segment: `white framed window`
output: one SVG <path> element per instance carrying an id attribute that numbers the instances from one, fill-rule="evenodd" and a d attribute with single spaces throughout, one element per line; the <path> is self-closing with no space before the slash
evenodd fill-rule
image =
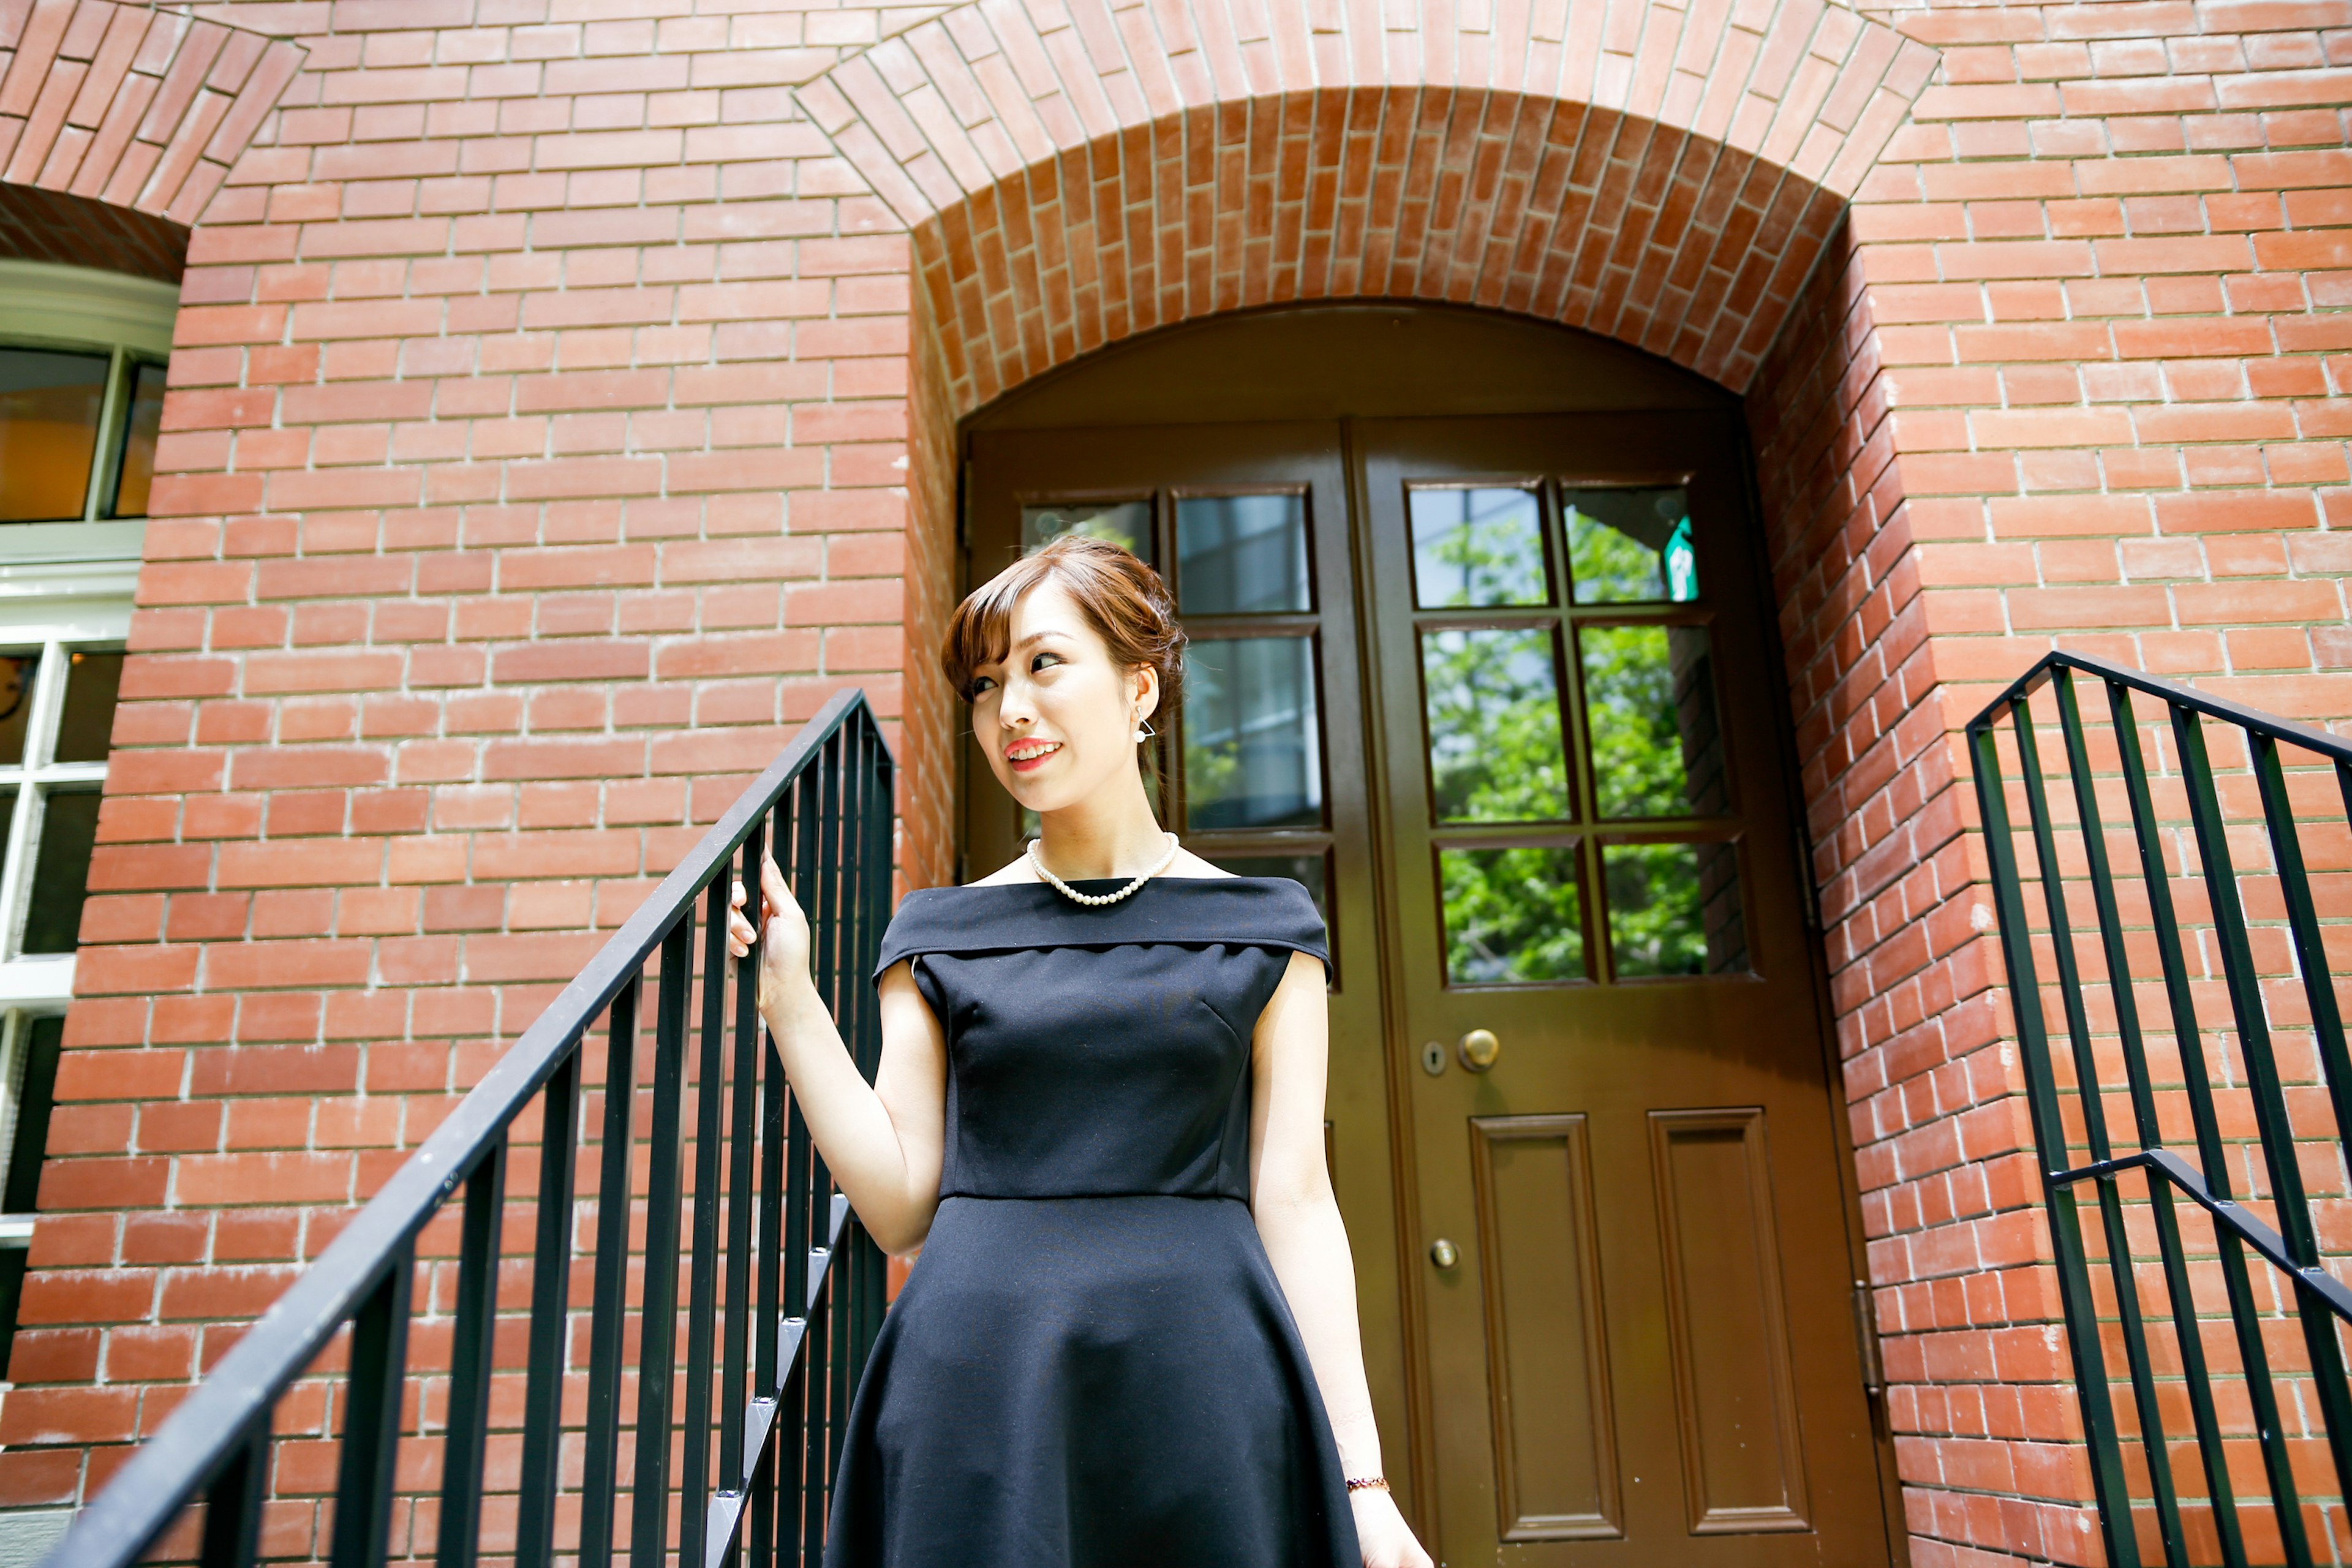
<path id="1" fill-rule="evenodd" d="M 178 288 L 124 275 L 0 258 L 0 1367 L 14 1335 L 90 863 L 154 468 Z"/>

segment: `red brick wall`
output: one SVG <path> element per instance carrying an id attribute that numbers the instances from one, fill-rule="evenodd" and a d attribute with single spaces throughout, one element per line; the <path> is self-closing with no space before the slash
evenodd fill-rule
<path id="1" fill-rule="evenodd" d="M 824 140 L 794 118 L 784 84 L 876 36 L 874 13 L 549 21 L 542 5 L 404 3 L 206 7 L 221 20 L 299 31 L 308 64 L 194 229 L 142 582 L 52 1141 L 12 1389 L 0 1411 L 0 1503 L 55 1505 L 82 1496 L 173 1404 L 170 1387 L 212 1359 L 428 1130 L 789 734 L 836 687 L 855 682 L 896 717 L 905 610 L 906 242 L 873 238 Z M 935 877 L 939 828 L 928 824 L 915 875 Z"/>
<path id="2" fill-rule="evenodd" d="M 707 17 L 617 0 L 578 21 L 540 0 L 203 5 L 209 20 L 296 32 L 308 61 L 194 224 L 164 463 L 114 770 L 14 1388 L 0 1409 L 0 1504 L 70 1502 L 425 1130 L 802 715 L 845 680 L 908 716 L 905 879 L 945 877 L 951 700 L 928 672 L 951 557 L 952 422 L 992 376 L 1033 374 L 1086 347 L 1067 229 L 972 222 L 970 267 L 940 237 L 1015 170 L 1214 100 L 1195 152 L 1111 194 L 1183 208 L 1132 265 L 1161 258 L 1156 321 L 1223 309 L 1311 251 L 1322 200 L 1276 155 L 1314 147 L 1311 84 L 1342 84 L 1430 127 L 1382 174 L 1373 138 L 1329 141 L 1335 235 L 1429 261 L 1320 291 L 1408 291 L 1512 306 L 1591 231 L 1622 243 L 1622 286 L 1561 289 L 1547 314 L 1652 331 L 1645 275 L 1693 255 L 1706 304 L 1774 310 L 1713 365 L 1751 395 L 1899 1449 L 1916 1562 L 2089 1559 L 2074 1431 L 1953 730 L 1986 692 L 2058 637 L 2314 719 L 2346 716 L 2346 445 L 2352 251 L 2342 9 L 2275 0 L 1868 9 L 1785 4 L 1684 42 L 1634 7 L 1423 12 L 1386 28 L 1380 7 L 1229 6 L 904 13 L 740 5 Z M 1680 167 L 1641 150 L 1717 135 L 1853 205 L 1817 265 L 1767 289 L 1769 247 L 1649 245 Z M 1525 137 L 1513 116 L 1577 68 L 1601 113 L 1562 110 Z M 1614 126 L 1591 166 L 1543 154 L 1554 127 Z M 1737 220 L 1780 244 L 1768 189 Z M 1916 57 L 1936 72 L 1913 103 L 1897 66 Z"/>
<path id="3" fill-rule="evenodd" d="M 1846 1077 L 1916 1563 L 1961 1563 L 1979 1552 L 2095 1562 L 2088 1485 L 2023 1110 L 1958 725 L 2053 644 L 2105 655 L 2315 722 L 2352 717 L 2346 611 L 2346 348 L 2352 345 L 2352 156 L 2345 152 L 2352 41 L 2338 6 L 2157 5 L 1908 11 L 1895 24 L 1943 50 L 1943 70 L 1874 169 L 1751 395 Z"/>

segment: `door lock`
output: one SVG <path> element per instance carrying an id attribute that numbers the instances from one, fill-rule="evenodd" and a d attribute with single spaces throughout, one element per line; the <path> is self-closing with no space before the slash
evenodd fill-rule
<path id="1" fill-rule="evenodd" d="M 1494 1066 L 1499 1056 L 1500 1043 L 1495 1033 L 1484 1028 L 1475 1028 L 1464 1035 L 1457 1046 L 1457 1052 L 1465 1068 L 1474 1072 L 1486 1072 Z"/>
<path id="2" fill-rule="evenodd" d="M 1436 1041 L 1429 1041 L 1422 1047 L 1421 1061 L 1423 1069 L 1430 1077 L 1443 1076 L 1446 1067 L 1446 1053 L 1442 1044 Z"/>
<path id="3" fill-rule="evenodd" d="M 1441 1270 L 1450 1270 L 1459 1263 L 1459 1253 L 1454 1244 L 1448 1239 L 1440 1237 L 1430 1246 L 1429 1254 L 1433 1264 Z"/>

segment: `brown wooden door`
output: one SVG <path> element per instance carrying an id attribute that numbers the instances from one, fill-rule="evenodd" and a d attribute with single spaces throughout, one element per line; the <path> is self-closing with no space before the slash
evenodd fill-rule
<path id="1" fill-rule="evenodd" d="M 1322 903 L 1334 940 L 1330 1148 L 1358 1269 L 1368 1363 L 1391 1479 L 1433 1552 L 1447 1563 L 1885 1562 L 1878 1468 L 1849 1295 L 1853 1273 L 1811 955 L 1779 738 L 1781 706 L 1731 420 L 1694 412 L 1496 420 L 1319 421 L 972 433 L 965 480 L 971 583 L 1067 528 L 1119 536 L 1167 574 L 1194 646 L 1186 710 L 1161 745 L 1161 814 L 1199 854 L 1240 871 L 1299 876 Z M 1024 825 L 972 756 L 963 799 L 968 872 L 978 876 L 1017 854 Z M 1466 1067 L 1458 1044 L 1482 1027 L 1501 1046 L 1486 1071 Z"/>
<path id="2" fill-rule="evenodd" d="M 1845 1563 L 1885 1559 L 1876 1457 L 1850 1295 L 1852 1274 L 1809 936 L 1777 727 L 1781 706 L 1731 428 L 1708 416 L 1363 422 L 1356 426 L 1387 828 L 1381 842 L 1395 1034 L 1418 1058 L 1409 1083 L 1415 1257 L 1440 1552 L 1450 1563 Z"/>

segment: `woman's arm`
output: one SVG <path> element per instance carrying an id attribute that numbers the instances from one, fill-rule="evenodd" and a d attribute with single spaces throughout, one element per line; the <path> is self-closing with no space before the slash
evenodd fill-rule
<path id="1" fill-rule="evenodd" d="M 1326 1164 L 1323 1126 L 1328 1068 L 1328 1010 L 1323 963 L 1310 955 L 1296 952 L 1254 1032 L 1251 1144 L 1252 1209 L 1261 1237 L 1301 1333 L 1348 1476 L 1381 1475 L 1381 1449 L 1363 1363 L 1350 1249 Z M 1431 1563 L 1385 1491 L 1365 1488 L 1350 1493 L 1365 1568 L 1430 1568 Z"/>
<path id="2" fill-rule="evenodd" d="M 913 979 L 911 960 L 892 964 L 878 982 L 882 1049 L 876 1083 L 866 1084 L 809 973 L 809 931 L 804 915 L 771 858 L 761 871 L 764 931 L 757 933 L 742 912 L 744 890 L 737 884 L 730 926 L 730 950 L 740 958 L 760 935 L 759 1004 L 814 1143 L 866 1228 L 887 1252 L 902 1256 L 922 1244 L 936 1212 L 943 1157 L 946 1052 L 943 1032 Z"/>

